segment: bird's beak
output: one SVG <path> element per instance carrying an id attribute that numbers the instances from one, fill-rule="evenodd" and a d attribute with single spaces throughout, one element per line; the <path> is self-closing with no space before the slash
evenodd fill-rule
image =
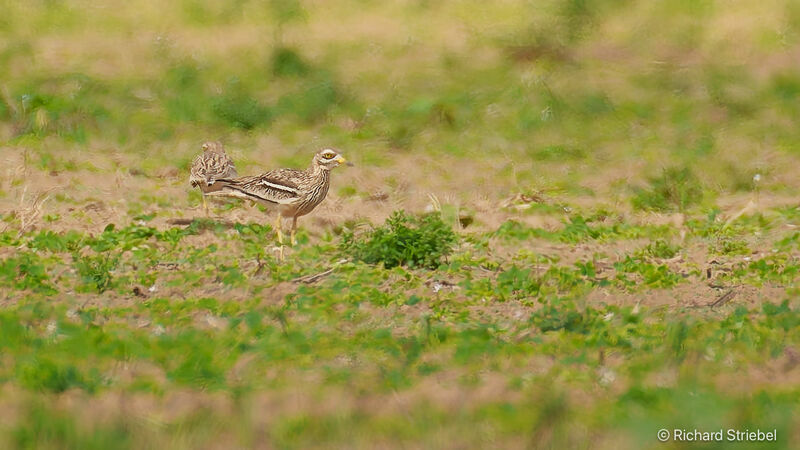
<path id="1" fill-rule="evenodd" d="M 353 166 L 353 163 L 350 162 L 340 155 L 337 156 L 337 160 L 340 164 L 344 164 L 348 166 Z"/>

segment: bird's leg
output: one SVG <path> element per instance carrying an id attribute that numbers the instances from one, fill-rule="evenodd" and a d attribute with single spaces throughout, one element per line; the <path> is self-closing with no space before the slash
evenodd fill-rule
<path id="1" fill-rule="evenodd" d="M 203 195 L 201 196 L 202 200 L 203 209 L 207 218 L 209 217 L 209 209 L 208 204 L 206 200 L 205 195 Z"/>
<path id="2" fill-rule="evenodd" d="M 282 262 L 284 259 L 284 254 L 283 237 L 281 229 L 282 227 L 282 216 L 279 214 L 277 214 L 276 217 L 275 229 L 277 234 L 277 238 L 279 245 L 279 258 Z"/>
<path id="3" fill-rule="evenodd" d="M 280 214 L 277 214 L 276 218 L 275 227 L 276 234 L 277 238 L 279 244 L 283 244 L 282 223 L 282 218 Z"/>
<path id="4" fill-rule="evenodd" d="M 297 220 L 297 216 L 296 216 L 294 217 L 293 218 L 293 222 L 291 231 L 290 240 L 292 246 L 296 246 L 297 243 L 296 238 Z"/>

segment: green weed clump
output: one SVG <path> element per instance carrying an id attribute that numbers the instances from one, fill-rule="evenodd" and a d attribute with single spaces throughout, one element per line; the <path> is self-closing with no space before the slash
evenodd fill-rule
<path id="1" fill-rule="evenodd" d="M 344 233 L 341 245 L 342 250 L 354 259 L 370 264 L 382 263 L 388 268 L 399 266 L 420 267 L 435 269 L 441 264 L 443 259 L 449 255 L 458 241 L 458 237 L 450 227 L 444 223 L 439 214 L 430 214 L 417 217 L 409 215 L 402 211 L 395 211 L 383 226 L 375 228 L 364 236 L 356 236 L 351 230 Z"/>
<path id="2" fill-rule="evenodd" d="M 244 130 L 250 130 L 268 122 L 272 119 L 272 113 L 268 107 L 262 104 L 236 80 L 233 80 L 225 91 L 213 101 L 212 107 L 212 111 L 215 117 L 227 125 Z"/>
<path id="3" fill-rule="evenodd" d="M 113 288 L 114 280 L 112 272 L 116 269 L 119 262 L 119 256 L 106 253 L 95 256 L 91 256 L 75 257 L 75 265 L 77 270 L 80 275 L 85 286 L 100 293 Z"/>
<path id="4" fill-rule="evenodd" d="M 56 362 L 46 359 L 39 358 L 19 365 L 18 372 L 18 377 L 21 384 L 30 389 L 40 391 L 47 391 L 57 393 L 63 392 L 71 388 L 81 388 L 93 393 L 101 383 L 99 374 L 97 370 L 92 370 L 88 377 L 83 375 L 77 367 L 70 363 Z"/>
<path id="5" fill-rule="evenodd" d="M 47 294 L 53 294 L 58 291 L 52 286 L 50 276 L 47 271 L 44 261 L 36 254 L 32 252 L 21 252 L 15 257 L 10 257 L 0 261 L 0 286 L 9 286 L 18 290 L 25 290 L 29 289 L 35 292 Z"/>
<path id="6" fill-rule="evenodd" d="M 296 50 L 288 47 L 281 47 L 274 50 L 272 54 L 270 63 L 273 74 L 277 77 L 301 77 L 307 75 L 312 69 L 311 67 Z"/>
<path id="7" fill-rule="evenodd" d="M 703 188 L 700 182 L 691 170 L 687 167 L 680 168 L 672 167 L 663 170 L 661 176 L 649 178 L 650 188 L 636 188 L 632 203 L 634 208 L 642 210 L 663 211 L 684 211 L 689 207 L 700 202 L 703 197 Z"/>
<path id="8" fill-rule="evenodd" d="M 680 250 L 680 247 L 672 244 L 662 239 L 657 239 L 646 246 L 642 251 L 643 255 L 661 259 L 669 259 L 675 257 Z"/>
<path id="9" fill-rule="evenodd" d="M 285 115 L 293 115 L 307 123 L 312 123 L 317 120 L 323 118 L 327 112 L 344 98 L 332 77 L 321 75 L 302 84 L 299 90 L 285 95 L 279 99 L 277 107 L 278 112 Z"/>

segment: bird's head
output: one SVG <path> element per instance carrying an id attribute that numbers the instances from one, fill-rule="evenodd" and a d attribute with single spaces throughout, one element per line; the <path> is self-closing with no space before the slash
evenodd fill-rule
<path id="1" fill-rule="evenodd" d="M 201 147 L 203 151 L 209 151 L 219 153 L 225 153 L 224 147 L 222 143 L 217 141 L 208 141 L 203 143 Z"/>
<path id="2" fill-rule="evenodd" d="M 314 163 L 322 168 L 329 170 L 342 164 L 352 166 L 352 163 L 348 162 L 337 150 L 326 148 L 317 153 L 314 159 Z"/>

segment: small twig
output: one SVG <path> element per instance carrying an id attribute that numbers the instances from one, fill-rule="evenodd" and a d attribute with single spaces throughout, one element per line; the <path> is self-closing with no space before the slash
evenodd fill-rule
<path id="1" fill-rule="evenodd" d="M 330 274 L 339 266 L 349 261 L 348 259 L 342 259 L 336 263 L 331 268 L 319 273 L 305 276 L 297 278 L 292 280 L 292 282 L 297 283 L 301 283 L 310 284 L 317 281 L 322 278 Z"/>
<path id="2" fill-rule="evenodd" d="M 312 283 L 333 272 L 336 268 L 332 268 L 325 271 L 313 275 L 301 277 L 293 280 L 296 283 L 300 282 L 308 284 Z"/>
<path id="3" fill-rule="evenodd" d="M 714 308 L 725 304 L 735 297 L 737 293 L 734 287 L 729 290 L 729 291 L 722 295 L 716 300 L 708 305 L 709 307 Z"/>
<path id="4" fill-rule="evenodd" d="M 167 223 L 171 225 L 190 225 L 193 223 L 194 219 L 182 218 L 174 218 L 168 220 Z"/>
<path id="5" fill-rule="evenodd" d="M 674 256 L 676 257 L 666 259 L 662 259 L 661 262 L 662 263 L 666 264 L 675 263 L 682 261 L 683 257 L 682 255 L 681 255 Z"/>
<path id="6" fill-rule="evenodd" d="M 252 276 L 256 276 L 260 274 L 267 265 L 265 261 L 262 261 L 260 255 L 256 255 L 256 263 L 257 265 L 255 270 L 254 271 Z"/>
<path id="7" fill-rule="evenodd" d="M 751 199 L 746 206 L 739 211 L 733 215 L 727 220 L 723 226 L 723 229 L 727 229 L 730 225 L 740 217 L 746 214 L 750 214 L 754 212 L 758 211 L 758 207 L 757 202 L 753 199 Z"/>
<path id="8" fill-rule="evenodd" d="M 202 225 L 205 224 L 212 224 L 229 228 L 233 228 L 236 224 L 235 222 L 224 220 L 217 220 L 213 218 L 203 219 L 193 218 L 195 219 L 185 218 L 174 218 L 166 220 L 169 225 L 190 226 L 196 224 Z"/>
<path id="9" fill-rule="evenodd" d="M 484 265 L 480 265 L 476 267 L 474 266 L 470 267 L 470 269 L 475 270 L 480 270 L 484 272 L 491 273 L 498 273 L 501 268 L 500 264 L 498 267 L 494 269 L 489 268 Z"/>

